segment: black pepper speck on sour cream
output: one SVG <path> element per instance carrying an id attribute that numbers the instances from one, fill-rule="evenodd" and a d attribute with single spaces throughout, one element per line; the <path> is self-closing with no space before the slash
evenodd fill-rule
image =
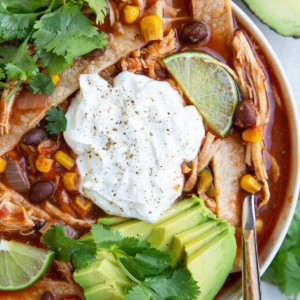
<path id="1" fill-rule="evenodd" d="M 80 91 L 73 100 L 66 115 L 68 122 L 67 129 L 64 134 L 65 139 L 68 144 L 78 156 L 77 163 L 80 175 L 80 189 L 82 193 L 109 214 L 135 218 L 154 223 L 161 215 L 181 195 L 184 181 L 181 166 L 182 162 L 193 160 L 196 156 L 205 133 L 202 119 L 194 106 L 184 106 L 183 98 L 166 82 L 160 82 L 141 75 L 137 75 L 127 72 L 123 72 L 114 79 L 113 87 L 98 75 L 80 75 Z"/>

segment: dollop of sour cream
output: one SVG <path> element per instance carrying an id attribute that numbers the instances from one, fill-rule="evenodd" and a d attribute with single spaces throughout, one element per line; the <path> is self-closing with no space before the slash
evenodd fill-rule
<path id="1" fill-rule="evenodd" d="M 183 100 L 177 91 L 172 88 L 169 83 L 154 80 L 142 75 L 137 75 L 127 72 L 122 72 L 114 79 L 112 87 L 98 75 L 80 75 L 80 91 L 72 101 L 66 116 L 68 122 L 64 136 L 67 143 L 78 156 L 76 161 L 80 175 L 80 191 L 108 214 L 135 218 L 154 223 L 172 204 L 181 194 L 184 182 L 181 166 L 183 162 L 193 160 L 196 156 L 205 133 L 202 119 L 194 106 L 184 106 Z"/>

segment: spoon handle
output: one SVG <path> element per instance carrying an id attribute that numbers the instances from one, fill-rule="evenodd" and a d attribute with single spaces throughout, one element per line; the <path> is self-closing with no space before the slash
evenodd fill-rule
<path id="1" fill-rule="evenodd" d="M 256 233 L 256 227 L 254 205 L 254 196 L 249 196 L 245 198 L 243 205 L 243 236 L 242 240 L 243 250 L 243 267 L 242 271 L 243 283 L 243 300 L 261 300 L 261 294 L 260 281 L 258 261 Z"/>

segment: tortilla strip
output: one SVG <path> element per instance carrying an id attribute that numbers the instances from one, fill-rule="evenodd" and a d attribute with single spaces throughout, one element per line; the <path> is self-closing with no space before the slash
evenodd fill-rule
<path id="1" fill-rule="evenodd" d="M 257 111 L 258 118 L 256 121 L 257 129 L 260 130 L 261 136 L 264 136 L 265 126 L 268 121 L 268 95 L 267 97 L 268 90 L 267 79 L 262 66 L 256 54 L 242 31 L 235 31 L 234 38 L 232 44 L 235 56 L 234 65 L 239 79 L 238 84 L 247 94 L 243 96 L 253 101 Z M 249 161 L 249 157 L 247 155 L 247 162 L 251 167 L 253 165 L 256 177 L 263 185 L 263 197 L 259 202 L 258 207 L 264 206 L 268 201 L 270 197 L 270 193 L 268 183 L 268 177 L 263 156 L 264 149 L 265 149 L 264 141 L 263 139 L 257 143 L 247 143 L 247 151 L 251 156 L 251 161 Z"/>
<path id="2" fill-rule="evenodd" d="M 210 26 L 212 37 L 217 39 L 223 44 L 229 44 L 233 38 L 234 28 L 232 13 L 231 4 L 231 0 L 192 0 L 193 17 L 197 21 L 204 21 Z"/>
<path id="3" fill-rule="evenodd" d="M 42 210 L 36 206 L 32 205 L 22 196 L 16 192 L 8 188 L 0 182 L 0 231 L 25 231 L 30 229 L 34 227 L 35 223 L 33 222 L 36 220 L 41 220 L 46 221 L 50 220 L 50 216 Z"/>
<path id="4" fill-rule="evenodd" d="M 79 89 L 79 78 L 80 74 L 89 73 L 98 73 L 109 66 L 119 61 L 124 56 L 136 49 L 140 48 L 145 44 L 139 33 L 139 28 L 132 26 L 128 26 L 123 28 L 126 34 L 122 35 L 111 35 L 111 42 L 107 50 L 101 55 L 95 58 L 82 57 L 78 58 L 72 67 L 68 69 L 61 75 L 61 79 L 57 85 L 53 94 L 49 98 L 47 107 L 43 109 L 38 109 L 25 111 L 22 115 L 19 116 L 19 123 L 11 125 L 11 133 L 0 137 L 0 155 L 2 155 L 16 146 L 22 137 L 27 131 L 36 126 L 36 125 L 45 115 L 46 110 L 52 106 L 56 106 L 65 100 L 66 98 Z"/>
<path id="5" fill-rule="evenodd" d="M 239 182 L 241 177 L 246 173 L 245 156 L 245 150 L 241 140 L 237 134 L 233 136 L 229 136 L 223 139 L 222 143 L 219 149 L 215 154 L 212 161 L 212 165 L 214 174 L 214 182 L 216 191 L 217 211 L 218 216 L 225 219 L 234 226 L 240 225 L 240 219 L 241 207 L 240 196 L 241 190 Z"/>

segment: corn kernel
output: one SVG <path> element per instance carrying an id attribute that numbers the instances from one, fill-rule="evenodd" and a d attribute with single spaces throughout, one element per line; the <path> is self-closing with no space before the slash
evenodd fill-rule
<path id="1" fill-rule="evenodd" d="M 60 79 L 60 76 L 57 74 L 50 74 L 51 79 L 55 87 L 57 85 Z"/>
<path id="2" fill-rule="evenodd" d="M 43 172 L 41 173 L 46 173 L 50 172 L 51 169 L 53 164 L 54 160 L 49 158 L 45 156 L 39 155 L 35 163 L 35 165 L 38 171 Z"/>
<path id="3" fill-rule="evenodd" d="M 252 194 L 254 194 L 260 190 L 262 186 L 261 185 L 255 177 L 250 174 L 246 174 L 241 178 L 240 183 L 241 187 L 246 191 Z"/>
<path id="4" fill-rule="evenodd" d="M 70 156 L 64 152 L 60 150 L 56 152 L 54 156 L 55 160 L 68 170 L 71 170 L 72 168 L 75 164 L 75 160 Z"/>
<path id="5" fill-rule="evenodd" d="M 211 173 L 208 169 L 204 169 L 200 172 L 199 177 L 199 181 L 197 189 L 198 194 L 200 195 L 204 193 L 208 190 L 211 185 L 213 181 L 213 177 Z"/>
<path id="6" fill-rule="evenodd" d="M 206 195 L 211 198 L 216 198 L 216 194 L 217 195 L 215 187 L 212 185 L 211 185 L 208 190 L 207 189 Z"/>
<path id="7" fill-rule="evenodd" d="M 242 137 L 244 141 L 248 142 L 255 143 L 259 142 L 262 138 L 261 133 L 257 128 L 249 128 L 242 133 Z"/>
<path id="8" fill-rule="evenodd" d="M 5 171 L 6 167 L 6 160 L 4 158 L 0 157 L 0 173 L 3 173 Z"/>
<path id="9" fill-rule="evenodd" d="M 77 185 L 78 181 L 78 174 L 73 172 L 66 172 L 63 176 L 63 183 L 65 187 L 68 191 L 77 191 L 78 189 Z"/>
<path id="10" fill-rule="evenodd" d="M 256 220 L 256 230 L 257 234 L 260 234 L 262 232 L 263 228 L 263 221 L 259 218 L 257 219 Z"/>
<path id="11" fill-rule="evenodd" d="M 157 40 L 162 40 L 163 38 L 163 23 L 160 17 L 156 15 L 151 15 L 143 18 L 140 23 L 141 34 L 145 41 L 146 42 Z"/>
<path id="12" fill-rule="evenodd" d="M 123 11 L 124 15 L 124 21 L 129 24 L 130 24 L 136 21 L 139 16 L 140 12 L 139 8 L 136 6 L 130 5 L 126 5 Z"/>
<path id="13" fill-rule="evenodd" d="M 85 211 L 88 211 L 92 206 L 92 202 L 86 199 L 81 195 L 77 195 L 79 196 L 76 196 L 75 202 L 78 207 Z"/>

